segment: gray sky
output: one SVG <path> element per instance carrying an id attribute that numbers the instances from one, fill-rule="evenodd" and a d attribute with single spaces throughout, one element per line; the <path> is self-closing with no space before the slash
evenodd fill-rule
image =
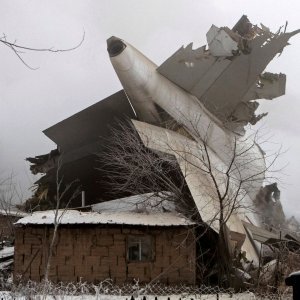
<path id="1" fill-rule="evenodd" d="M 61 48 L 71 47 L 79 42 L 84 30 L 86 35 L 83 45 L 75 51 L 57 54 L 30 52 L 24 53 L 23 57 L 29 65 L 40 68 L 34 72 L 25 67 L 8 48 L 0 44 L 0 175 L 14 173 L 25 195 L 29 195 L 28 189 L 35 179 L 29 172 L 29 164 L 24 161 L 25 157 L 47 153 L 56 146 L 41 131 L 46 128 L 119 90 L 121 86 L 111 65 L 106 50 L 106 39 L 113 35 L 120 37 L 130 43 L 159 65 L 181 46 L 193 41 L 195 46 L 206 44 L 205 35 L 211 25 L 232 27 L 244 13 L 255 24 L 262 23 L 275 31 L 288 20 L 288 32 L 300 28 L 300 2 L 296 0 L 283 1 L 277 0 L 253 1 L 197 0 L 166 1 L 116 0 L 68 0 L 28 0 L 24 1 L 0 0 L 0 24 L 1 32 L 6 34 L 7 39 L 23 45 L 40 48 L 48 47 Z M 268 67 L 268 71 L 287 74 L 287 88 L 285 96 L 269 101 L 261 101 L 261 111 L 268 111 L 269 115 L 259 124 L 272 142 L 262 146 L 267 150 L 277 150 L 281 144 L 286 151 L 277 161 L 277 168 L 287 164 L 286 168 L 277 174 L 281 180 L 279 187 L 282 192 L 282 202 L 288 215 L 294 214 L 300 218 L 299 184 L 300 162 L 300 106 L 298 102 L 300 98 L 300 35 L 291 39 L 291 45 L 286 48 L 281 56 L 273 61 Z"/>

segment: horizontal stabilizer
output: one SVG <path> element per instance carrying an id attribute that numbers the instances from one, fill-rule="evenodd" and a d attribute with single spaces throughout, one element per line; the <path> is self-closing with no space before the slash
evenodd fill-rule
<path id="1" fill-rule="evenodd" d="M 194 50 L 191 43 L 186 47 L 182 47 L 156 69 L 159 73 L 174 83 L 198 98 L 198 100 L 228 128 L 234 131 L 242 132 L 244 126 L 249 123 L 254 124 L 265 114 L 256 117 L 255 112 L 259 103 L 250 101 L 257 99 L 271 99 L 284 95 L 286 79 L 284 74 L 263 73 L 268 64 L 277 54 L 281 53 L 283 49 L 288 43 L 289 38 L 298 33 L 299 30 L 289 33 L 284 32 L 272 33 L 263 24 L 260 28 L 251 24 L 246 16 L 243 16 L 231 31 L 227 26 L 219 28 L 213 25 L 207 34 L 208 49 L 204 46 Z"/>

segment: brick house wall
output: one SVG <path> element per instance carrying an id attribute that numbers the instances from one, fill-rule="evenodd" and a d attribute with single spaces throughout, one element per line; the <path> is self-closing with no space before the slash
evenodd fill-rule
<path id="1" fill-rule="evenodd" d="M 190 284 L 195 284 L 196 274 L 195 268 L 196 251 L 194 233 L 193 229 L 181 226 L 165 227 L 132 226 L 108 225 L 104 226 L 96 225 L 61 225 L 59 228 L 50 270 L 49 279 L 55 282 L 62 281 L 66 282 L 83 280 L 89 282 L 97 282 L 109 278 L 113 279 L 115 283 L 119 284 L 137 279 L 141 282 L 148 282 L 155 280 L 169 284 L 183 283 Z M 30 279 L 39 282 L 43 277 L 45 266 L 45 259 L 48 254 L 48 247 L 53 230 L 48 226 L 27 225 L 23 227 L 16 227 L 15 244 L 15 278 L 21 274 L 23 279 Z M 130 262 L 127 258 L 127 248 L 128 236 L 138 236 L 141 235 L 148 235 L 152 236 L 153 257 L 151 261 L 143 262 Z"/>

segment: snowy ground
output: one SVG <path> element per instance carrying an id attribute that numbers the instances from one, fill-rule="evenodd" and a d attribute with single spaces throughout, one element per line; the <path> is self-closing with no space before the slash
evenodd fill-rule
<path id="1" fill-rule="evenodd" d="M 0 260 L 7 257 L 15 255 L 14 254 L 14 247 L 12 246 L 10 247 L 5 247 L 1 250 L 0 251 Z"/>
<path id="2" fill-rule="evenodd" d="M 13 259 L 9 259 L 9 260 L 2 262 L 0 262 L 0 270 L 4 270 L 13 263 Z"/>
<path id="3" fill-rule="evenodd" d="M 182 300 L 189 300 L 193 299 L 194 300 L 198 299 L 205 300 L 213 300 L 217 299 L 224 300 L 236 300 L 240 299 L 247 300 L 258 299 L 251 293 L 242 293 L 238 294 L 232 295 L 227 294 L 211 295 L 190 295 L 184 294 L 178 295 L 160 296 L 146 295 L 134 297 L 130 296 L 121 296 L 105 295 L 101 294 L 97 295 L 90 295 L 72 296 L 62 295 L 50 296 L 46 296 L 45 298 L 41 295 L 31 296 L 30 299 L 34 299 L 57 300 L 59 299 L 64 300 L 106 300 L 129 300 L 133 299 L 138 300 Z M 19 300 L 25 300 L 29 298 L 25 296 L 21 296 L 14 295 L 9 292 L 2 291 L 4 292 L 0 292 L 0 300 L 12 300 L 14 299 Z"/>

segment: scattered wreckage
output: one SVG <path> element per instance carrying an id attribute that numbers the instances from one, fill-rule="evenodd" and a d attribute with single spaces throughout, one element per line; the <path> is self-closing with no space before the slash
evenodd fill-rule
<path id="1" fill-rule="evenodd" d="M 257 271 L 262 261 L 262 253 L 266 246 L 272 252 L 263 263 L 269 263 L 276 255 L 279 243 L 285 241 L 291 250 L 299 249 L 299 237 L 275 228 L 279 222 L 282 227 L 286 221 L 280 202 L 277 184 L 263 187 L 266 168 L 265 155 L 253 136 L 248 136 L 245 127 L 249 124 L 255 124 L 267 114 L 255 115 L 259 103 L 255 99 L 272 99 L 285 94 L 286 75 L 265 72 L 268 64 L 277 54 L 281 54 L 290 39 L 300 31 L 286 32 L 286 28 L 281 28 L 274 34 L 266 27 L 252 25 L 244 15 L 233 28 L 212 26 L 207 33 L 208 48 L 204 46 L 194 50 L 191 44 L 178 50 L 160 66 L 156 65 L 131 45 L 119 38 L 112 37 L 107 40 L 107 48 L 111 62 L 124 89 L 44 131 L 47 136 L 58 145 L 58 149 L 50 152 L 49 154 L 26 159 L 32 163 L 31 170 L 34 174 L 44 173 L 37 183 L 36 195 L 39 200 L 52 197 L 56 171 L 60 157 L 64 175 L 71 180 L 76 177 L 81 182 L 88 201 L 111 200 L 103 198 L 107 187 L 95 187 L 96 177 L 106 176 L 95 172 L 95 153 L 104 150 L 98 136 L 105 137 L 108 144 L 113 119 L 123 120 L 129 117 L 144 146 L 152 150 L 170 154 L 175 157 L 182 172 L 202 221 L 218 235 L 220 228 L 219 220 L 221 213 L 213 176 L 207 176 L 197 158 L 204 153 L 212 166 L 215 177 L 221 193 L 234 194 L 238 186 L 240 194 L 234 199 L 242 203 L 241 207 L 254 207 L 250 210 L 238 208 L 228 213 L 226 224 L 227 240 L 232 256 L 237 250 L 241 256 L 240 260 L 244 270 L 236 269 L 236 274 L 247 281 L 253 277 L 249 273 Z M 165 124 L 176 124 L 174 131 Z M 232 181 L 228 180 L 229 170 Z M 266 215 L 259 214 L 262 210 Z"/>

